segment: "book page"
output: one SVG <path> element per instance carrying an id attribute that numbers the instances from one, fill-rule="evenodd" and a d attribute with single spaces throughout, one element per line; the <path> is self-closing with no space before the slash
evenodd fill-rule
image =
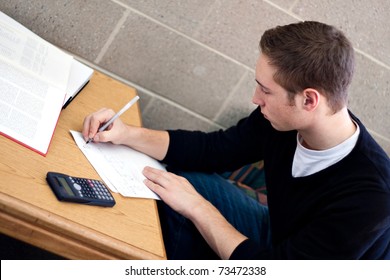
<path id="1" fill-rule="evenodd" d="M 68 81 L 73 58 L 67 54 L 50 44 L 42 40 L 19 31 L 3 22 L 4 21 L 0 21 L 0 59 L 5 60 L 24 71 L 28 71 L 39 78 L 65 91 L 66 91 Z"/>
<path id="2" fill-rule="evenodd" d="M 8 137 L 29 147 L 44 155 L 47 151 L 59 116 L 65 95 L 63 91 L 49 84 L 39 80 L 34 76 L 26 72 L 22 72 L 11 64 L 3 61 L 0 65 L 0 132 Z"/>
<path id="3" fill-rule="evenodd" d="M 93 73 L 93 69 L 83 64 L 75 59 L 73 59 L 72 65 L 67 87 L 66 94 L 65 102 L 69 101 L 71 98 L 75 97 L 75 95 L 79 93 L 79 92 L 86 84 L 90 79 Z"/>
<path id="4" fill-rule="evenodd" d="M 105 183 L 113 192 L 117 192 L 126 197 L 134 197 L 160 199 L 158 196 L 143 184 L 145 177 L 142 173 L 142 171 L 145 166 L 149 166 L 163 170 L 166 168 L 156 160 L 129 147 L 121 145 L 117 145 L 110 143 L 91 143 L 86 145 L 81 133 L 74 131 L 70 131 L 77 145 L 95 169 Z"/>
<path id="5" fill-rule="evenodd" d="M 66 93 L 66 97 L 64 101 L 64 105 L 72 99 L 82 88 L 90 79 L 93 73 L 93 69 L 80 62 L 73 58 L 72 61 L 67 87 Z M 8 26 L 22 33 L 24 33 L 34 38 L 39 41 L 43 42 L 43 44 L 47 44 L 47 42 L 27 28 L 0 11 L 0 22 L 4 23 Z"/>
<path id="6" fill-rule="evenodd" d="M 47 153 L 64 101 L 73 58 L 54 46 L 32 33 L 21 32 L 14 20 L 0 12 L 0 129 L 0 133 L 13 140 L 38 152 L 43 155 Z"/>

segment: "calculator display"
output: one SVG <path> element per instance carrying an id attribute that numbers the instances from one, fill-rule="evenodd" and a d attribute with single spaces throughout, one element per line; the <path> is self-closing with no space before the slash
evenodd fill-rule
<path id="1" fill-rule="evenodd" d="M 60 177 L 56 177 L 60 184 L 63 186 L 67 193 L 68 194 L 72 196 L 76 195 L 73 192 L 65 179 L 66 178 Z"/>

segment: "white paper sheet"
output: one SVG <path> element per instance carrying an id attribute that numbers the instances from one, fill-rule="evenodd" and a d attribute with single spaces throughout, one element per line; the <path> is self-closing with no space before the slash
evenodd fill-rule
<path id="1" fill-rule="evenodd" d="M 145 166 L 149 166 L 163 170 L 165 170 L 165 167 L 157 161 L 148 156 L 123 145 L 116 145 L 109 143 L 91 143 L 86 145 L 81 133 L 70 130 L 71 133 L 77 145 L 95 169 L 106 184 L 113 192 L 117 192 L 126 197 L 134 197 L 160 199 L 158 196 L 145 186 L 143 182 L 145 178 L 142 171 Z"/>

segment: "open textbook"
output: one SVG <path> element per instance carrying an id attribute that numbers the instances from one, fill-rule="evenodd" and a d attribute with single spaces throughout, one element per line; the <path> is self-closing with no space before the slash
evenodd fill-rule
<path id="1" fill-rule="evenodd" d="M 145 166 L 150 166 L 158 169 L 165 170 L 164 166 L 154 159 L 148 156 L 123 145 L 115 145 L 111 143 L 92 143 L 87 145 L 80 132 L 70 131 L 77 145 L 111 191 L 119 193 L 126 197 L 133 197 L 159 199 L 157 195 L 145 186 L 143 182 L 145 178 L 142 171 Z"/>
<path id="2" fill-rule="evenodd" d="M 0 133 L 29 148 L 41 154 L 46 156 L 62 107 L 66 105 L 91 77 L 93 70 L 78 62 L 74 58 L 47 42 L 0 11 Z"/>

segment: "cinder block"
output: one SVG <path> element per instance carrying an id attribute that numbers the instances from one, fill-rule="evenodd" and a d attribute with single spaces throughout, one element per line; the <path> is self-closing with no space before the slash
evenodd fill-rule
<path id="1" fill-rule="evenodd" d="M 198 29 L 200 24 L 209 17 L 217 0 L 202 0 L 180 1 L 172 1 L 150 0 L 146 1 L 132 0 L 122 0 L 122 2 L 146 15 L 155 19 L 164 24 L 173 28 L 178 31 L 190 36 Z"/>
<path id="2" fill-rule="evenodd" d="M 355 47 L 369 54 L 385 64 L 390 65 L 390 32 L 388 31 L 389 21 L 388 11 L 390 11 L 390 1 L 385 0 L 371 1 L 337 0 L 299 0 L 293 10 L 293 12 L 306 20 L 313 20 L 322 21 L 336 26 L 342 29 L 354 44 Z"/>
<path id="3" fill-rule="evenodd" d="M 213 131 L 221 128 L 214 125 L 210 122 L 205 121 L 192 114 L 188 113 L 188 112 L 161 99 L 153 98 L 151 102 L 148 106 L 146 110 L 142 112 L 143 125 L 146 127 L 156 129 L 185 129 L 190 130 Z"/>
<path id="4" fill-rule="evenodd" d="M 390 75 L 390 71 L 380 66 L 372 61 L 361 55 L 357 54 L 356 59 L 357 62 L 355 76 L 350 89 L 350 102 L 349 107 L 364 123 L 369 128 L 389 139 L 390 139 Z"/>
<path id="5" fill-rule="evenodd" d="M 113 30 L 118 20 L 126 9 L 110 1 L 80 1 L 76 0 L 62 1 L 34 0 L 35 1 L 13 0 L 12 1 L 0 1 L 0 10 L 21 23 L 46 40 L 61 48 L 86 59 L 86 60 L 93 61 L 99 53 Z"/>
<path id="6" fill-rule="evenodd" d="M 236 124 L 239 120 L 249 115 L 256 107 L 252 102 L 252 98 L 256 87 L 254 71 L 250 71 L 248 70 L 243 76 L 236 88 L 229 97 L 223 109 L 219 114 L 215 120 L 219 124 L 225 127 L 229 127 Z"/>
<path id="7" fill-rule="evenodd" d="M 130 13 L 127 20 L 117 35 L 100 62 L 101 66 L 147 89 L 172 100 L 183 106 L 208 118 L 212 119 L 221 105 L 228 96 L 246 69 L 229 60 L 186 38 L 134 13 Z"/>
<path id="8" fill-rule="evenodd" d="M 205 20 L 195 35 L 194 38 L 222 53 L 223 53 L 253 69 L 255 64 L 258 53 L 258 44 L 261 36 L 266 29 L 279 25 L 282 25 L 298 21 L 297 19 L 287 14 L 265 2 L 256 0 L 240 1 L 218 1 L 213 10 Z"/>

